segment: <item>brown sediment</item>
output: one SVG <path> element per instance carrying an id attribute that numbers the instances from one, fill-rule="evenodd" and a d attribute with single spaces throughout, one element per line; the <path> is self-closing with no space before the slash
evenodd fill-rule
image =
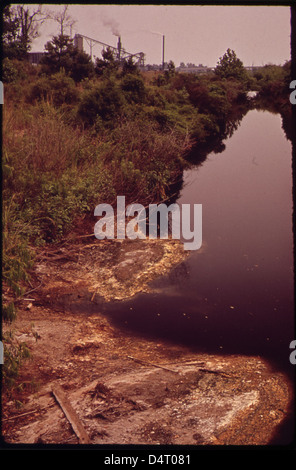
<path id="1" fill-rule="evenodd" d="M 92 445 L 119 444 L 172 445 L 270 445 L 275 435 L 288 418 L 293 397 L 293 390 L 287 375 L 274 370 L 264 358 L 238 355 L 218 355 L 193 352 L 190 348 L 167 341 L 147 339 L 117 328 L 102 313 L 99 306 L 90 314 L 86 311 L 74 314 L 69 307 L 74 296 L 82 301 L 95 302 L 96 296 L 105 302 L 127 299 L 139 292 L 149 292 L 149 282 L 169 271 L 188 256 L 180 242 L 172 240 L 142 240 L 126 241 L 108 240 L 82 244 L 70 249 L 63 247 L 39 255 L 35 270 L 36 289 L 30 296 L 31 309 L 27 310 L 28 300 L 20 301 L 18 317 L 12 326 L 15 340 L 19 343 L 25 342 L 31 351 L 31 358 L 23 363 L 17 382 L 21 386 L 11 395 L 4 389 L 2 425 L 4 439 L 9 443 L 79 444 L 78 438 L 62 410 L 55 401 L 53 391 L 56 385 L 61 387 Z"/>

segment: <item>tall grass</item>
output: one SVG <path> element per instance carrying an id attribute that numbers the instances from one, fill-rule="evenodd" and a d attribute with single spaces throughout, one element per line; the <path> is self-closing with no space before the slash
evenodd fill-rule
<path id="1" fill-rule="evenodd" d="M 97 130 L 95 125 L 85 129 L 80 120 L 79 111 L 76 120 L 69 119 L 69 112 L 75 113 L 75 105 L 71 108 L 55 105 L 50 98 L 35 101 L 29 106 L 25 97 L 16 107 L 12 91 L 9 100 L 5 102 L 3 118 L 3 256 L 3 278 L 7 288 L 12 289 L 16 297 L 22 294 L 24 286 L 29 280 L 29 272 L 33 262 L 31 246 L 39 246 L 49 242 L 57 242 L 73 229 L 73 225 L 87 215 L 92 214 L 95 206 L 101 202 L 114 203 L 117 194 L 126 195 L 128 200 L 143 202 L 158 201 L 167 195 L 170 186 L 180 174 L 185 163 L 183 156 L 192 144 L 188 133 L 169 127 L 163 128 L 157 121 L 147 120 L 147 112 L 144 106 L 137 115 L 132 116 L 128 107 L 125 116 L 122 116 L 112 128 Z M 12 318 L 14 311 L 10 302 L 6 307 L 6 317 Z"/>

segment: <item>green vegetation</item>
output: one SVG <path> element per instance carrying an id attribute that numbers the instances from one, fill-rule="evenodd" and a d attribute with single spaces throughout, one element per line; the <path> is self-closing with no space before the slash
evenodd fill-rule
<path id="1" fill-rule="evenodd" d="M 254 73 L 254 82 L 255 89 L 259 90 L 260 98 L 267 103 L 269 101 L 271 105 L 273 105 L 277 107 L 279 111 L 283 108 L 289 107 L 289 85 L 292 79 L 291 76 L 291 61 L 287 61 L 283 66 L 271 65 L 266 65 Z"/>
<path id="2" fill-rule="evenodd" d="M 77 51 L 67 36 L 54 37 L 40 66 L 31 66 L 26 62 L 8 58 L 4 59 L 5 101 L 3 117 L 3 175 L 4 279 L 17 296 L 22 292 L 20 285 L 28 281 L 34 247 L 57 242 L 80 226 L 82 220 L 91 220 L 94 207 L 101 202 L 113 203 L 117 194 L 125 195 L 128 201 L 156 202 L 169 196 L 171 185 L 177 181 L 188 162 L 186 158 L 191 148 L 223 135 L 227 121 L 234 107 L 246 102 L 247 82 L 241 70 L 241 63 L 230 50 L 219 62 L 215 71 L 206 75 L 178 74 L 171 62 L 168 72 L 152 76 L 141 72 L 130 61 L 120 68 L 108 50 L 96 65 L 91 65 L 87 76 L 84 61 L 73 64 L 77 57 Z M 251 78 L 262 94 L 267 93 L 266 81 L 261 85 L 262 77 L 258 74 Z M 234 71 L 232 75 L 228 70 L 232 65 Z M 226 62 L 228 73 L 223 70 Z M 274 89 L 274 80 L 269 85 Z"/>
<path id="3" fill-rule="evenodd" d="M 25 342 L 19 342 L 16 340 L 12 331 L 10 331 L 5 334 L 3 339 L 5 343 L 4 354 L 3 379 L 3 381 L 6 385 L 8 390 L 12 390 L 15 386 L 16 379 L 18 376 L 19 370 L 23 360 L 30 358 L 30 351 Z M 24 386 L 21 383 L 18 388 Z"/>
<path id="4" fill-rule="evenodd" d="M 75 223 L 91 217 L 94 207 L 101 202 L 113 202 L 117 194 L 125 195 L 128 200 L 148 203 L 158 201 L 169 196 L 171 186 L 180 176 L 187 163 L 186 156 L 193 144 L 203 143 L 220 132 L 234 103 L 242 99 L 244 90 L 238 81 L 222 81 L 215 75 L 204 77 L 180 75 L 176 73 L 172 63 L 168 72 L 151 79 L 145 73 L 141 74 L 130 61 L 125 67 L 116 66 L 108 53 L 102 60 L 104 67 L 97 73 L 94 66 L 89 76 L 83 78 L 78 67 L 74 75 L 71 61 L 77 58 L 77 51 L 67 37 L 54 38 L 41 65 L 37 67 L 9 58 L 5 58 L 5 103 L 3 117 L 3 151 L 4 279 L 17 296 L 21 294 L 20 284 L 27 282 L 32 260 L 33 247 L 57 242 L 75 229 Z M 81 66 L 85 72 L 85 62 Z"/>
<path id="5" fill-rule="evenodd" d="M 291 80 L 292 82 L 291 71 L 291 61 L 287 61 L 283 66 L 273 65 L 272 64 L 266 65 L 255 72 L 252 78 L 251 78 L 254 90 L 258 90 L 258 94 L 254 104 L 258 108 L 265 109 L 274 113 L 280 113 L 282 120 L 282 127 L 287 138 L 292 141 L 295 130 L 295 121 L 293 124 L 292 111 L 292 106 L 289 99 L 290 93 L 291 91 L 289 87 Z"/>
<path id="6" fill-rule="evenodd" d="M 219 78 L 223 79 L 227 79 L 232 78 L 238 80 L 242 82 L 247 82 L 248 77 L 245 69 L 241 60 L 237 57 L 235 52 L 228 48 L 225 54 L 220 58 L 218 63 L 215 69 L 215 73 Z"/>
<path id="7" fill-rule="evenodd" d="M 73 40 L 69 36 L 61 34 L 61 35 L 53 37 L 52 41 L 47 42 L 45 46 L 45 54 L 42 60 L 42 66 L 41 71 L 49 75 L 64 70 L 66 74 L 77 82 L 94 75 L 94 67 L 90 56 L 84 52 L 79 51 L 75 46 L 74 48 Z"/>
<path id="8" fill-rule="evenodd" d="M 3 26 L 2 24 L 3 32 L 3 56 L 12 59 L 25 60 L 31 47 L 32 40 L 39 36 L 39 29 L 45 20 L 49 17 L 48 13 L 44 11 L 44 7 L 40 5 L 34 10 L 30 7 L 26 5 L 17 5 L 13 7 L 8 4 L 3 8 Z"/>

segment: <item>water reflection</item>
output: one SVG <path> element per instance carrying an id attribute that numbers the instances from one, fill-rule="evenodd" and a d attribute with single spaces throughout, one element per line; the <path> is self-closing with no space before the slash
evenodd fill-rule
<path id="1" fill-rule="evenodd" d="M 213 152 L 205 158 L 199 154 L 194 158 L 198 165 L 184 173 L 184 184 L 178 199 L 178 203 L 203 203 L 203 246 L 168 275 L 152 283 L 155 293 L 148 295 L 139 295 L 131 301 L 106 305 L 106 312 L 118 323 L 146 335 L 161 337 L 188 344 L 200 351 L 263 355 L 279 363 L 282 368 L 289 367 L 289 345 L 294 333 L 292 199 L 291 144 L 286 139 L 281 127 L 281 117 L 267 112 L 252 110 L 242 119 L 233 122 L 227 131 L 232 137 L 224 142 L 225 150 L 219 155 Z"/>
<path id="2" fill-rule="evenodd" d="M 233 133 L 238 129 L 242 121 L 243 117 L 247 114 L 251 106 L 243 105 L 237 107 L 233 109 L 227 120 L 220 124 L 221 125 L 220 132 L 209 140 L 203 143 L 197 143 L 192 149 L 190 153 L 187 158 L 193 165 L 198 165 L 205 161 L 210 153 L 218 154 L 223 152 L 226 148 L 225 139 L 232 137 Z"/>

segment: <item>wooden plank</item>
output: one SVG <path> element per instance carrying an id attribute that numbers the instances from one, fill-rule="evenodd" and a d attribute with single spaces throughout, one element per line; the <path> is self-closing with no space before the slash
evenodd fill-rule
<path id="1" fill-rule="evenodd" d="M 71 425 L 81 444 L 90 444 L 91 442 L 74 409 L 73 408 L 64 391 L 60 386 L 56 385 L 52 388 L 52 392 L 55 398 L 62 409 L 64 413 Z"/>
<path id="2" fill-rule="evenodd" d="M 146 365 L 155 367 L 160 368 L 167 371 L 177 374 L 179 374 L 179 372 L 168 368 L 160 365 L 154 364 L 150 362 L 145 361 L 131 356 L 126 356 L 129 358 L 135 361 Z"/>

